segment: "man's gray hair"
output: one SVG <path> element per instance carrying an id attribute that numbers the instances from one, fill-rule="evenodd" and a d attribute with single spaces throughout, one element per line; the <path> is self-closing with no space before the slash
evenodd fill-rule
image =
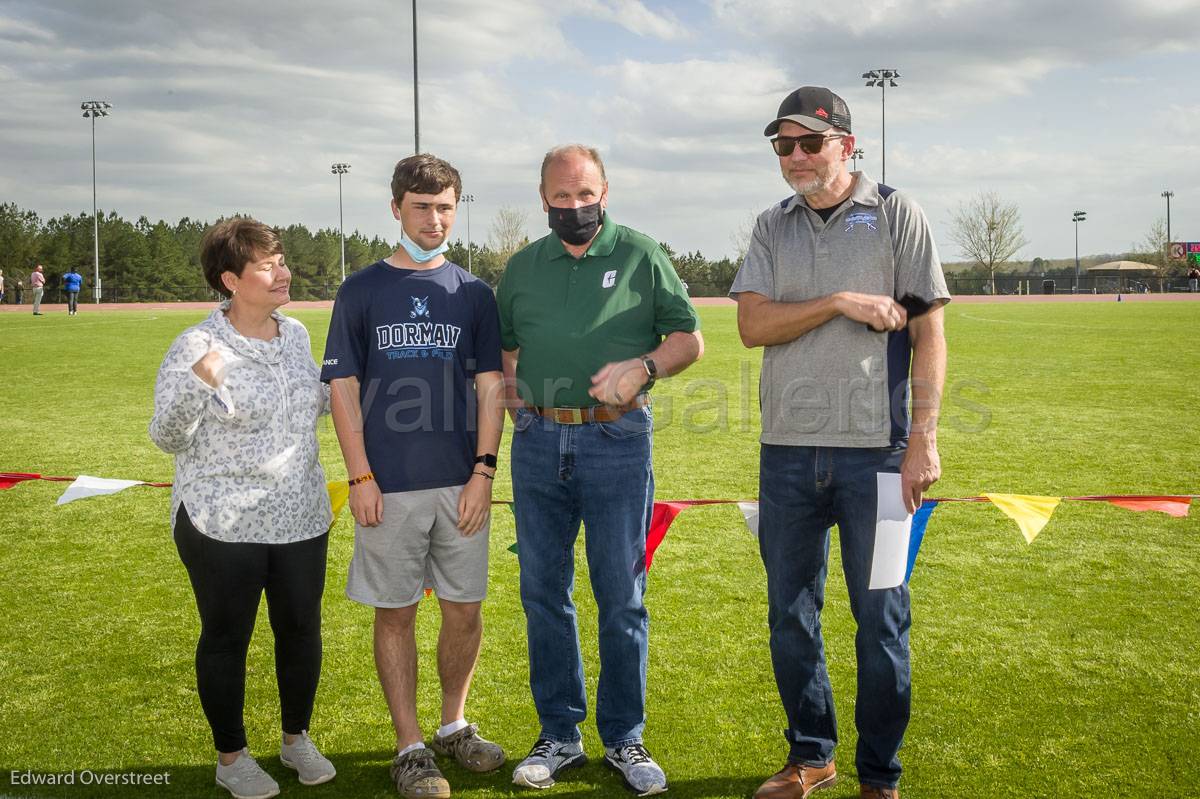
<path id="1" fill-rule="evenodd" d="M 541 167 L 540 176 L 540 186 L 544 191 L 545 177 L 549 165 L 556 161 L 561 159 L 568 155 L 577 154 L 587 157 L 595 164 L 599 171 L 603 182 L 607 182 L 604 164 L 599 152 L 596 148 L 577 143 L 572 143 L 554 147 L 545 154 Z"/>

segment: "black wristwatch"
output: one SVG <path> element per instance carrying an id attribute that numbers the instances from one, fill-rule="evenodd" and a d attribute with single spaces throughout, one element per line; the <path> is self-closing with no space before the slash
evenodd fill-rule
<path id="1" fill-rule="evenodd" d="M 488 468 L 497 468 L 497 456 L 492 454 L 477 455 L 474 460 L 474 464 L 482 464 Z"/>
<path id="2" fill-rule="evenodd" d="M 642 386 L 641 391 L 649 391 L 655 383 L 657 378 L 657 368 L 655 363 L 649 356 L 642 356 L 641 361 L 647 373 L 648 379 L 646 383 Z"/>

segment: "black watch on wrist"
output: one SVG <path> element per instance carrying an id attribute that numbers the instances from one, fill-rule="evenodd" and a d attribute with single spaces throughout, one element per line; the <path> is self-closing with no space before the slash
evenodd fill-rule
<path id="1" fill-rule="evenodd" d="M 477 455 L 474 460 L 474 464 L 481 464 L 488 468 L 497 468 L 497 456 L 493 454 Z"/>
<path id="2" fill-rule="evenodd" d="M 642 386 L 641 391 L 647 391 L 652 388 L 656 381 L 658 372 L 655 362 L 648 356 L 644 356 L 640 359 L 647 373 L 647 382 Z"/>

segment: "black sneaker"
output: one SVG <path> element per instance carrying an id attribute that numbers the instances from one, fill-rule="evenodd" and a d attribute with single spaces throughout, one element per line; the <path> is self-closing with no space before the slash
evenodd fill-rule
<path id="1" fill-rule="evenodd" d="M 564 769 L 582 766 L 587 763 L 587 757 L 583 750 L 581 741 L 566 743 L 557 742 L 541 737 L 535 744 L 527 757 L 518 764 L 513 773 L 513 784 L 534 788 L 548 788 L 555 783 L 555 776 Z"/>

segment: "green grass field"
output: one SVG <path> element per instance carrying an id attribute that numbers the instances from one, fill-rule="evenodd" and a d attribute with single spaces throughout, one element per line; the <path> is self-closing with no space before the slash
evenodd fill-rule
<path id="1" fill-rule="evenodd" d="M 994 506 L 945 504 L 934 514 L 913 579 L 914 714 L 903 751 L 905 797 L 1176 796 L 1192 791 L 1200 777 L 1200 510 L 1186 520 L 1121 510 L 1099 503 L 1064 503 L 1032 547 Z M 192 660 L 198 624 L 190 588 L 168 532 L 169 490 L 141 487 L 56 508 L 64 483 L 30 482 L 0 493 L 0 796 L 226 796 L 212 784 L 214 754 L 195 691 Z M 961 497 L 987 491 L 1059 495 L 1107 493 L 1200 493 L 1197 447 L 1200 303 L 1106 304 L 949 306 L 950 377 L 940 441 L 945 475 L 933 494 Z M 687 509 L 676 521 L 650 572 L 651 647 L 647 739 L 678 797 L 746 797 L 784 761 L 783 719 L 769 666 L 763 567 L 735 505 Z M 202 312 L 93 312 L 85 306 L 78 317 L 0 315 L 0 470 L 170 481 L 173 463 L 146 438 L 155 372 L 170 340 Z M 304 789 L 278 761 L 278 716 L 269 628 L 263 612 L 251 651 L 246 715 L 252 750 L 290 796 L 394 797 L 386 768 L 394 741 L 371 658 L 371 613 L 342 595 L 354 529 L 345 512 L 333 528 L 324 615 L 325 662 L 312 733 L 340 771 L 329 785 Z M 756 497 L 758 353 L 740 347 L 732 308 L 702 308 L 708 355 L 687 374 L 659 386 L 655 454 L 659 499 Z M 511 514 L 502 507 L 495 512 L 484 646 L 468 711 L 510 754 L 510 765 L 489 776 L 445 767 L 457 797 L 529 796 L 508 781 L 538 730 L 529 689 Z M 853 631 L 835 547 L 824 620 L 828 658 L 839 710 L 841 783 L 824 797 L 856 797 Z M 437 721 L 438 693 L 433 657 L 438 613 L 432 602 L 422 611 L 420 711 L 429 735 Z M 546 791 L 548 797 L 625 796 L 617 776 L 595 762 Z M 169 772 L 169 788 L 84 786 L 82 773 Z M 581 563 L 577 595 L 591 690 L 597 673 L 594 609 Z M 61 773 L 75 770 L 76 786 L 40 787 L 12 784 L 18 772 Z M 330 421 L 319 429 L 329 479 L 345 477 Z M 329 312 L 299 311 L 320 356 Z M 503 457 L 496 498 L 512 496 Z M 584 742 L 594 755 L 601 750 L 589 720 Z"/>

